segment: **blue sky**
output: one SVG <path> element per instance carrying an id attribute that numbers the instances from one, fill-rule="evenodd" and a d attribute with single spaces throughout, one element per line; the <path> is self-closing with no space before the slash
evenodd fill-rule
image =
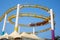
<path id="1" fill-rule="evenodd" d="M 25 4 L 26 5 L 27 4 L 34 5 L 38 4 L 39 5 L 45 6 L 49 8 L 52 8 L 54 12 L 55 16 L 54 20 L 55 20 L 56 25 L 55 26 L 55 36 L 60 35 L 60 30 L 59 32 L 60 26 L 59 28 L 60 20 L 59 22 L 60 18 L 59 20 L 60 12 L 60 7 L 59 9 L 60 5 L 59 7 L 60 3 L 60 0 L 0 0 L 0 18 L 4 13 L 5 12 L 10 8 L 16 6 L 17 4 L 21 4 L 21 5 Z M 22 13 L 34 13 L 38 15 L 43 15 L 47 16 L 50 15 L 46 12 L 40 9 L 26 8 L 24 8 L 19 11 Z M 19 19 L 19 23 L 27 24 L 31 22 L 32 23 L 43 21 L 41 19 L 29 17 L 22 17 L 20 18 Z M 5 32 L 7 32 L 9 34 L 13 32 L 14 30 L 14 25 L 10 23 L 7 23 L 6 25 Z M 48 32 L 38 33 L 37 36 L 44 38 L 51 38 L 51 31 L 46 31 Z M 48 24 L 43 26 L 39 27 L 41 26 L 37 27 L 36 26 L 36 31 L 41 30 L 45 28 L 51 27 L 50 26 L 50 24 Z M 25 32 L 23 31 L 27 32 L 32 32 L 32 28 L 22 27 L 21 28 L 21 32 Z M 0 33 L 1 35 L 3 25 L 3 21 L 4 21 L 3 19 L 0 23 Z M 9 16 L 16 14 L 16 10 L 13 11 L 8 14 L 7 20 Z M 15 18 L 11 21 L 14 21 L 15 23 Z M 27 20 L 28 20 L 28 21 L 27 22 Z M 28 30 L 29 31 L 27 31 L 27 30 Z"/>

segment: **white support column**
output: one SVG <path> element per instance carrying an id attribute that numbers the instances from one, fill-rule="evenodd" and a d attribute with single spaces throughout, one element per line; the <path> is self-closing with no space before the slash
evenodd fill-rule
<path id="1" fill-rule="evenodd" d="M 7 14 L 5 14 L 4 22 L 2 31 L 6 30 L 5 29 L 6 24 Z"/>
<path id="2" fill-rule="evenodd" d="M 51 21 L 51 29 L 54 30 L 54 21 L 53 18 L 54 20 L 53 15 L 53 11 L 54 10 L 50 9 Z"/>
<path id="3" fill-rule="evenodd" d="M 55 40 L 55 36 L 54 29 L 54 20 L 53 15 L 53 11 L 54 10 L 50 9 L 51 21 L 51 28 L 52 40 Z"/>
<path id="4" fill-rule="evenodd" d="M 35 27 L 33 27 L 33 34 L 35 34 Z"/>
<path id="5" fill-rule="evenodd" d="M 18 30 L 19 35 L 21 32 L 19 31 L 21 31 L 20 27 L 21 28 L 19 25 Z"/>
<path id="6" fill-rule="evenodd" d="M 18 32 L 18 24 L 19 12 L 19 3 L 17 6 L 17 11 L 16 18 L 15 27 L 15 31 Z"/>
<path id="7" fill-rule="evenodd" d="M 32 30 L 33 32 L 31 33 L 35 34 L 35 28 L 34 26 Z M 28 24 L 28 25 L 29 26 L 31 23 Z"/>
<path id="8" fill-rule="evenodd" d="M 7 14 L 5 14 L 4 22 L 2 30 L 2 35 L 4 35 L 5 28 L 6 26 Z"/>

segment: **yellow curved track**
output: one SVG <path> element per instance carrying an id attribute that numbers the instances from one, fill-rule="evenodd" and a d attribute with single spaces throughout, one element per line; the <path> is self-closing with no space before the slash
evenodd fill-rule
<path id="1" fill-rule="evenodd" d="M 40 18 L 44 20 L 43 22 L 38 22 L 41 24 L 39 25 L 35 25 L 38 26 L 44 25 L 48 23 L 49 23 L 50 18 L 49 17 L 45 17 L 44 15 L 44 17 L 41 15 L 32 14 L 26 13 L 28 14 L 24 13 L 26 14 L 20 13 L 19 17 L 31 17 Z M 8 16 L 8 20 L 11 24 L 15 24 L 16 23 L 12 22 L 12 19 L 16 17 L 17 16 L 13 15 L 9 17 Z M 31 27 L 29 24 L 25 25 L 26 24 L 17 24 L 20 26 L 30 26 Z M 35 24 L 36 24 L 36 23 L 35 22 Z"/>
<path id="2" fill-rule="evenodd" d="M 41 33 L 51 30 L 50 26 L 49 28 L 44 29 L 39 31 L 35 31 L 35 34 Z M 31 32 L 26 32 L 29 33 L 33 33 Z"/>
<path id="3" fill-rule="evenodd" d="M 20 9 L 25 8 L 37 8 L 47 11 L 48 13 L 50 9 L 46 7 L 38 5 L 20 5 Z M 5 16 L 5 14 L 8 14 L 14 10 L 17 9 L 17 6 L 15 6 L 9 9 L 0 17 L 0 21 L 2 21 Z"/>

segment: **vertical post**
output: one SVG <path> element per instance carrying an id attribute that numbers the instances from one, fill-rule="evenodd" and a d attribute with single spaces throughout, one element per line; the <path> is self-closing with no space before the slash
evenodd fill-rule
<path id="1" fill-rule="evenodd" d="M 55 36 L 54 29 L 54 23 L 53 18 L 54 20 L 53 15 L 53 11 L 54 10 L 50 9 L 51 21 L 51 28 L 52 36 L 52 40 L 55 40 Z"/>
<path id="2" fill-rule="evenodd" d="M 35 28 L 33 26 L 33 34 L 35 34 Z"/>
<path id="3" fill-rule="evenodd" d="M 14 30 L 17 32 L 18 32 L 18 24 L 19 12 L 19 3 L 17 6 L 17 12 L 16 17 L 15 28 Z"/>
<path id="4" fill-rule="evenodd" d="M 21 27 L 18 28 L 18 32 L 20 35 L 21 28 L 20 30 Z"/>
<path id="5" fill-rule="evenodd" d="M 35 28 L 34 26 L 32 31 L 34 32 L 31 33 L 35 34 Z M 28 26 L 30 26 L 31 23 L 30 22 Z"/>
<path id="6" fill-rule="evenodd" d="M 4 32 L 6 24 L 7 14 L 5 14 L 4 22 L 2 31 L 2 35 L 4 35 L 5 32 Z"/>

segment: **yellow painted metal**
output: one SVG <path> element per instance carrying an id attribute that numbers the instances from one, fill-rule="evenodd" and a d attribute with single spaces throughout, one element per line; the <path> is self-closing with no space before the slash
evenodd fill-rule
<path id="1" fill-rule="evenodd" d="M 18 27 L 16 27 L 15 26 L 14 31 L 18 32 Z"/>
<path id="2" fill-rule="evenodd" d="M 38 5 L 20 5 L 20 9 L 25 8 L 37 8 L 47 11 L 48 13 L 50 9 L 46 7 Z M 17 6 L 15 6 L 11 8 L 6 11 L 0 18 L 0 23 L 2 21 L 5 16 L 6 13 L 7 15 L 14 10 L 17 9 Z"/>
<path id="3" fill-rule="evenodd" d="M 45 21 L 49 21 L 46 23 L 49 23 L 50 18 L 45 16 L 44 17 L 40 15 L 32 14 L 26 13 L 22 14 L 24 13 L 20 13 L 19 17 L 32 17 L 39 18 L 40 20 L 40 18 L 44 20 Z M 8 16 L 8 20 L 11 24 L 15 24 L 16 23 L 11 20 L 17 16 L 13 15 L 9 17 Z M 21 24 L 17 24 L 20 26 L 28 26 L 30 25 Z M 43 23 L 42 24 L 43 26 Z"/>

